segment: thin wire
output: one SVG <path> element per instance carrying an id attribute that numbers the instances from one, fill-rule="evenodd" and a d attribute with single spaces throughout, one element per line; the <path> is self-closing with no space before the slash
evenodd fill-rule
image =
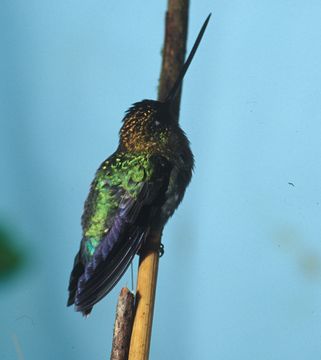
<path id="1" fill-rule="evenodd" d="M 134 292 L 134 279 L 133 266 L 133 262 L 131 262 L 131 291 Z"/>

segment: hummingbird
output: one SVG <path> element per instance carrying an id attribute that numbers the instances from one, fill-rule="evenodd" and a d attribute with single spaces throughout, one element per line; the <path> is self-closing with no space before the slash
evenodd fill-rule
<path id="1" fill-rule="evenodd" d="M 75 305 L 75 310 L 80 312 L 85 316 L 91 312 L 94 305 L 110 292 L 120 279 L 142 247 L 148 235 L 154 231 L 161 231 L 182 200 L 186 189 L 191 180 L 194 164 L 194 160 L 187 136 L 174 118 L 171 108 L 179 87 L 200 43 L 210 18 L 211 13 L 205 21 L 176 81 L 169 92 L 164 101 L 144 100 L 134 103 L 126 112 L 119 134 L 119 145 L 116 151 L 101 164 L 97 171 L 84 206 L 84 210 L 81 221 L 83 230 L 80 248 L 75 258 L 68 289 L 69 295 L 67 306 Z"/>

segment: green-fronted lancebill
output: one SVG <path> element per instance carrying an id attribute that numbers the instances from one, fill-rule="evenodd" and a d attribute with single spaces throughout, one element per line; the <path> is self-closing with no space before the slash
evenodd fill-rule
<path id="1" fill-rule="evenodd" d="M 145 100 L 136 103 L 126 112 L 121 129 L 118 148 L 98 169 L 85 204 L 82 219 L 83 235 L 79 250 L 75 258 L 73 269 L 70 276 L 68 306 L 74 304 L 76 309 L 86 315 L 90 313 L 94 305 L 104 297 L 115 286 L 141 248 L 149 233 L 162 230 L 167 221 L 181 202 L 192 175 L 194 161 L 187 137 L 172 114 L 172 104 L 184 76 L 198 47 L 210 18 L 210 14 L 203 25 L 192 49 L 176 81 L 164 101 Z"/>

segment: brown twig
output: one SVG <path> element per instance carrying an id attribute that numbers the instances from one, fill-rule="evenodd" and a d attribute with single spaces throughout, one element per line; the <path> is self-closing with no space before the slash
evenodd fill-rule
<path id="1" fill-rule="evenodd" d="M 150 234 L 146 242 L 146 247 L 141 251 L 137 282 L 136 303 L 136 311 L 130 344 L 129 360 L 148 360 L 155 298 L 159 257 L 158 249 L 160 245 L 162 229 Z M 168 0 L 168 9 L 166 14 L 165 37 L 163 52 L 163 57 L 159 88 L 158 99 L 163 101 L 177 78 L 184 62 L 186 46 L 188 19 L 188 14 L 189 0 Z M 173 106 L 173 113 L 178 122 L 181 93 L 179 92 Z"/>
<path id="2" fill-rule="evenodd" d="M 118 300 L 116 311 L 116 317 L 114 327 L 113 339 L 112 348 L 110 359 L 113 360 L 127 360 L 128 356 L 129 346 L 131 333 L 134 314 L 134 296 L 132 292 L 127 288 L 122 288 Z"/>
<path id="3" fill-rule="evenodd" d="M 165 37 L 164 41 L 162 65 L 158 93 L 158 98 L 161 102 L 164 100 L 176 80 L 184 62 L 186 50 L 186 46 L 188 23 L 188 16 L 189 0 L 168 0 L 168 9 L 166 15 Z M 181 96 L 181 90 L 179 90 L 175 100 L 171 107 L 176 117 L 177 122 L 178 121 Z"/>

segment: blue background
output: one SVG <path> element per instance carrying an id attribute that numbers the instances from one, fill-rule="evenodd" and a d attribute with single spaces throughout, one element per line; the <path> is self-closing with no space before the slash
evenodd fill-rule
<path id="1" fill-rule="evenodd" d="M 165 256 L 161 258 L 150 359 L 259 359 L 263 360 L 304 359 L 316 360 L 321 358 L 321 174 L 320 170 L 321 96 L 321 6 L 320 1 L 204 1 L 191 3 L 188 48 L 190 48 L 203 21 L 211 10 L 213 15 L 202 44 L 184 82 L 180 123 L 190 138 L 196 161 L 195 175 L 182 204 L 164 231 Z M 16 234 L 15 245 L 26 253 L 26 265 L 13 279 L 0 284 L 0 358 L 4 360 L 21 359 L 101 359 L 109 357 L 116 300 L 121 287 L 130 284 L 130 274 L 126 274 L 111 294 L 98 304 L 87 320 L 66 306 L 68 278 L 81 235 L 80 218 L 84 201 L 96 168 L 117 146 L 119 129 L 124 112 L 131 103 L 146 98 L 156 98 L 163 40 L 165 1 L 97 1 L 2 0 L 0 4 L 0 220 Z"/>

